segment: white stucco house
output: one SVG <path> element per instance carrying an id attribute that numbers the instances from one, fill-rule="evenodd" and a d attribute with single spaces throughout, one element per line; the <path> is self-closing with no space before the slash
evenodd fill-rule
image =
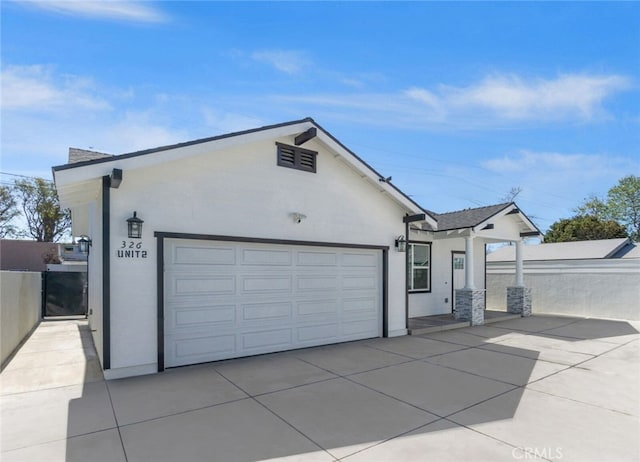
<path id="1" fill-rule="evenodd" d="M 485 243 L 513 241 L 521 248 L 522 239 L 540 232 L 514 202 L 439 215 L 421 207 L 310 118 L 115 156 L 72 150 L 70 163 L 52 168 L 61 206 L 72 209 L 73 235 L 89 241 L 89 321 L 105 376 L 112 378 L 158 372 L 170 367 L 374 337 L 406 335 L 409 317 L 453 312 L 455 306 L 457 316 L 481 325 L 484 307 Z M 136 227 L 142 221 L 141 237 L 136 237 Z M 523 286 L 521 272 L 514 284 Z"/>

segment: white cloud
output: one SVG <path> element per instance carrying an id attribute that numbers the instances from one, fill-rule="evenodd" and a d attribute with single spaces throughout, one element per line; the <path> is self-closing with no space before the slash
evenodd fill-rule
<path id="1" fill-rule="evenodd" d="M 75 0 L 22 0 L 17 2 L 26 5 L 63 14 L 91 18 L 99 18 L 143 22 L 163 22 L 168 19 L 163 13 L 151 6 L 149 2 L 132 1 L 96 0 L 91 1 Z"/>
<path id="2" fill-rule="evenodd" d="M 632 88 L 630 79 L 621 75 L 566 74 L 550 79 L 527 79 L 514 75 L 493 75 L 463 87 L 436 85 L 430 88 L 414 87 L 396 92 L 384 93 L 367 93 L 357 92 L 338 94 L 280 95 L 275 98 L 281 101 L 308 107 L 304 112 L 317 113 L 322 107 L 336 119 L 352 119 L 371 124 L 402 127 L 425 128 L 452 128 L 479 129 L 511 127 L 524 124 L 543 124 L 559 122 L 580 123 L 596 121 L 609 117 L 604 107 L 605 102 L 617 94 Z"/>
<path id="3" fill-rule="evenodd" d="M 208 107 L 203 107 L 201 111 L 204 118 L 205 124 L 220 133 L 229 133 L 249 129 L 266 125 L 266 122 L 258 118 L 235 113 L 216 110 Z"/>
<path id="4" fill-rule="evenodd" d="M 24 109 L 72 111 L 78 109 L 103 110 L 110 107 L 107 101 L 96 95 L 93 83 L 90 79 L 71 75 L 56 76 L 51 68 L 39 65 L 27 66 L 15 66 L 11 65 L 4 67 L 1 74 L 2 88 L 2 109 Z"/>
<path id="5" fill-rule="evenodd" d="M 253 52 L 250 56 L 253 60 L 268 64 L 280 71 L 289 74 L 295 74 L 300 72 L 311 63 L 304 52 L 291 50 L 262 50 Z"/>
<path id="6" fill-rule="evenodd" d="M 553 79 L 535 79 L 527 80 L 515 75 L 496 75 L 487 77 L 478 83 L 464 88 L 440 87 L 440 98 L 442 104 L 454 110 L 471 110 L 475 108 L 486 109 L 492 112 L 498 117 L 506 119 L 554 119 L 568 117 L 589 120 L 601 109 L 601 104 L 607 97 L 629 88 L 631 84 L 627 78 L 615 75 L 566 74 Z"/>
<path id="7" fill-rule="evenodd" d="M 572 177 L 579 175 L 597 176 L 601 174 L 606 174 L 613 169 L 618 170 L 632 167 L 626 158 L 600 154 L 569 153 L 547 152 L 537 152 L 526 150 L 520 150 L 513 154 L 484 161 L 481 165 L 488 170 L 499 173 L 534 173 L 539 175 L 560 173 L 562 175 L 568 174 Z"/>
<path id="8" fill-rule="evenodd" d="M 170 124 L 166 123 L 158 117 L 152 109 L 147 111 L 129 111 L 116 123 L 110 125 L 101 130 L 96 132 L 96 142 L 100 145 L 109 147 L 108 152 L 118 154 L 174 144 L 192 139 L 186 130 L 171 128 Z"/>

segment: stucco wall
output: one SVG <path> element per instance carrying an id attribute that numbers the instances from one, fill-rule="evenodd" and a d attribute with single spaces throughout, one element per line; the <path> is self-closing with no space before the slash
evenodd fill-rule
<path id="1" fill-rule="evenodd" d="M 524 262 L 524 284 L 532 289 L 532 310 L 535 315 L 545 313 L 632 320 L 640 320 L 640 260 L 624 259 L 613 260 L 588 260 L 537 262 Z M 514 284 L 515 267 L 513 263 L 488 263 L 487 268 L 487 309 L 506 310 L 506 287 Z"/>
<path id="2" fill-rule="evenodd" d="M 0 271 L 0 333 L 1 337 L 0 348 L 0 355 L 2 364 L 10 356 L 15 349 L 39 322 L 41 318 L 42 296 L 41 292 L 42 284 L 42 277 L 40 272 L 22 272 Z"/>
<path id="3" fill-rule="evenodd" d="M 155 365 L 157 357 L 157 286 L 156 274 L 157 251 L 153 231 L 192 233 L 338 243 L 354 243 L 389 247 L 389 279 L 388 290 L 390 335 L 405 334 L 404 292 L 405 282 L 404 254 L 393 251 L 394 239 L 405 231 L 402 219 L 406 211 L 376 186 L 368 182 L 321 144 L 314 140 L 305 144 L 305 148 L 319 150 L 316 174 L 276 166 L 276 145 L 271 141 L 257 142 L 219 152 L 215 152 L 138 170 L 124 170 L 122 183 L 118 189 L 111 189 L 111 367 L 115 369 Z M 123 244 L 128 245 L 126 221 L 135 209 L 144 221 L 143 234 L 139 250 L 147 252 L 146 258 L 121 258 L 116 255 Z M 308 217 L 297 225 L 289 215 L 293 212 L 300 212 Z M 90 265 L 89 274 L 94 286 L 94 267 Z M 293 144 L 292 138 L 286 137 L 279 141 Z"/>

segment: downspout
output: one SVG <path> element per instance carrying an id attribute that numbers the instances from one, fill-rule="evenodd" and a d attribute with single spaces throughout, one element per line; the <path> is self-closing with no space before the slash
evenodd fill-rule
<path id="1" fill-rule="evenodd" d="M 409 246 L 409 242 L 410 238 L 409 233 L 409 221 L 405 219 L 405 239 L 407 243 L 405 250 L 405 329 L 409 330 Z"/>
<path id="2" fill-rule="evenodd" d="M 110 193 L 111 183 L 110 176 L 102 176 L 102 274 L 103 283 L 102 292 L 103 335 L 103 370 L 110 369 Z"/>

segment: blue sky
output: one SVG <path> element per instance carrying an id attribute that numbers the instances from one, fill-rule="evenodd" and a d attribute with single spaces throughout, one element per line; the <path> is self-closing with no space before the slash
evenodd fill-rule
<path id="1" fill-rule="evenodd" d="M 2 154 L 1 172 L 51 178 L 50 166 L 65 163 L 69 146 L 117 154 L 310 116 L 424 207 L 441 212 L 498 203 L 514 186 L 523 189 L 516 201 L 544 232 L 556 219 L 572 216 L 572 210 L 591 194 L 602 195 L 623 176 L 640 172 L 640 3 L 636 2 L 278 2 L 123 2 L 37 1 L 17 2 L 1 0 Z M 3 183 L 14 177 L 2 174 Z"/>

